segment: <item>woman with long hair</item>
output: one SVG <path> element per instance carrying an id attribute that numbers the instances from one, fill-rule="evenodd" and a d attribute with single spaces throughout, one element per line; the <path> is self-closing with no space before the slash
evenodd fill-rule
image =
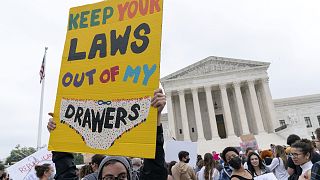
<path id="1" fill-rule="evenodd" d="M 167 180 L 173 180 L 172 171 L 171 170 L 173 166 L 178 162 L 175 161 L 170 161 L 172 162 L 168 163 L 168 175 Z"/>
<path id="2" fill-rule="evenodd" d="M 248 169 L 254 177 L 262 175 L 268 172 L 265 166 L 262 161 L 262 160 L 257 153 L 253 152 L 248 155 L 247 166 L 248 164 Z"/>
<path id="3" fill-rule="evenodd" d="M 36 176 L 41 180 L 49 180 L 53 179 L 54 175 L 54 171 L 51 165 L 49 164 L 44 164 L 42 165 L 37 165 L 35 166 Z"/>
<path id="4" fill-rule="evenodd" d="M 274 173 L 274 174 L 278 180 L 287 180 L 289 176 L 288 171 L 287 173 L 288 163 L 284 148 L 282 146 L 278 145 L 274 147 L 274 157 L 271 163 L 267 168 L 270 172 L 273 171 Z"/>
<path id="5" fill-rule="evenodd" d="M 197 174 L 197 179 L 200 180 L 218 180 L 220 175 L 219 171 L 216 169 L 216 165 L 212 155 L 211 153 L 206 153 L 204 156 L 204 165 L 201 169 Z"/>

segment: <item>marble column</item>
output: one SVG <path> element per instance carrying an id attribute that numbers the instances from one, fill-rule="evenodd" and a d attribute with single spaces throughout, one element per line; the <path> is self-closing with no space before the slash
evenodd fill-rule
<path id="1" fill-rule="evenodd" d="M 188 120 L 186 106 L 184 90 L 178 90 L 180 105 L 181 113 L 181 117 L 183 129 L 184 141 L 190 141 L 190 136 Z"/>
<path id="2" fill-rule="evenodd" d="M 250 98 L 253 110 L 254 120 L 254 122 L 255 120 L 257 125 L 258 131 L 258 133 L 263 133 L 265 132 L 264 128 L 261 114 L 258 102 L 256 91 L 254 85 L 254 80 L 249 80 L 247 81 L 249 90 Z"/>
<path id="3" fill-rule="evenodd" d="M 239 115 L 240 120 L 242 129 L 242 134 L 245 135 L 250 133 L 247 119 L 245 110 L 242 96 L 240 88 L 240 82 L 234 82 L 233 85 L 235 92 L 236 99 Z"/>
<path id="4" fill-rule="evenodd" d="M 166 97 L 167 105 L 168 121 L 169 128 L 168 128 L 170 133 L 172 134 L 170 135 L 176 139 L 177 138 L 176 135 L 176 129 L 175 125 L 173 111 L 172 98 L 172 94 L 171 92 L 167 92 L 165 93 Z"/>
<path id="5" fill-rule="evenodd" d="M 198 95 L 198 88 L 192 88 L 191 91 L 192 91 L 193 105 L 194 105 L 195 117 L 197 127 L 198 139 L 199 140 L 205 140 L 203 128 L 203 125 L 201 116 L 199 100 Z"/>
<path id="6" fill-rule="evenodd" d="M 212 99 L 211 88 L 210 86 L 206 86 L 205 89 L 206 96 L 207 106 L 209 117 L 210 126 L 212 135 L 212 139 L 215 138 L 219 137 L 218 132 L 217 125 L 216 121 L 215 112 L 213 101 Z"/>
<path id="7" fill-rule="evenodd" d="M 219 85 L 221 92 L 221 97 L 223 108 L 224 114 L 224 120 L 226 124 L 225 124 L 226 126 L 227 136 L 233 136 L 235 135 L 234 130 L 234 128 L 231 115 L 231 111 L 230 109 L 228 97 L 226 89 L 226 84 L 221 84 Z"/>
<path id="8" fill-rule="evenodd" d="M 274 105 L 271 94 L 269 86 L 269 78 L 266 78 L 262 79 L 262 87 L 265 101 L 266 101 L 268 116 L 269 114 L 269 121 L 268 123 L 270 126 L 269 132 L 274 132 L 274 127 L 273 123 L 276 122 L 276 118 Z"/>

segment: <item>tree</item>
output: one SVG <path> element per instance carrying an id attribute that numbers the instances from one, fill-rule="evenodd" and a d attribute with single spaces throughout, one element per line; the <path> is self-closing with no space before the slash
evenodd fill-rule
<path id="1" fill-rule="evenodd" d="M 76 165 L 83 164 L 84 164 L 84 158 L 82 154 L 80 153 L 73 153 L 74 158 L 75 162 Z"/>
<path id="2" fill-rule="evenodd" d="M 1 160 L 0 162 L 0 172 L 4 170 L 5 168 L 5 166 Z"/>
<path id="3" fill-rule="evenodd" d="M 6 164 L 14 164 L 14 163 L 19 161 L 32 154 L 37 151 L 36 150 L 36 149 L 32 147 L 23 147 L 21 148 L 19 144 L 10 152 L 10 153 L 9 157 L 7 157 L 5 165 Z"/>

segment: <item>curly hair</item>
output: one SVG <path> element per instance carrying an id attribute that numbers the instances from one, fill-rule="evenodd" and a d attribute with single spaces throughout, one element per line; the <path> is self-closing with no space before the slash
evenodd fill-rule
<path id="1" fill-rule="evenodd" d="M 312 157 L 312 153 L 314 148 L 311 141 L 307 139 L 302 139 L 298 141 L 291 145 L 293 146 L 290 147 L 295 148 L 300 148 L 304 155 L 307 155 L 308 152 L 310 155 L 309 159 L 313 158 Z"/>
<path id="2" fill-rule="evenodd" d="M 239 153 L 237 149 L 233 147 L 227 147 L 222 151 L 221 156 L 221 157 L 225 163 L 227 163 L 226 158 L 227 157 L 225 157 L 228 152 L 232 151 L 236 153 L 238 156 L 239 154 Z"/>
<path id="3" fill-rule="evenodd" d="M 272 158 L 272 151 L 268 150 L 265 150 L 261 151 L 260 155 L 261 159 L 266 159 L 264 158 L 268 157 Z"/>

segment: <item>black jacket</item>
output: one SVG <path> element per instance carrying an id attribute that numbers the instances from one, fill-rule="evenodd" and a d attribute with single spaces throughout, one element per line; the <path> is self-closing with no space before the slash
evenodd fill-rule
<path id="1" fill-rule="evenodd" d="M 156 146 L 156 152 L 155 159 L 145 159 L 144 161 L 144 165 L 141 169 L 140 174 L 140 180 L 166 180 L 168 172 L 167 171 L 163 146 L 164 142 L 162 125 L 161 127 L 161 125 L 157 127 Z M 75 171 L 76 167 L 74 163 L 74 158 L 72 154 L 71 153 L 63 152 L 52 152 L 53 156 L 53 162 L 55 163 L 56 171 L 55 179 L 58 180 L 78 180 L 78 178 Z"/>
<path id="2" fill-rule="evenodd" d="M 165 155 L 163 147 L 164 141 L 163 134 L 163 130 L 161 125 L 157 127 L 156 146 L 156 150 L 155 159 L 144 159 L 144 163 L 142 169 L 141 167 L 140 176 L 140 180 L 167 180 L 168 173 L 167 170 L 165 159 Z"/>
<path id="3" fill-rule="evenodd" d="M 58 180 L 77 180 L 80 178 L 76 176 L 76 167 L 74 163 L 74 157 L 71 153 L 63 152 L 57 152 L 53 151 L 52 153 L 53 155 L 52 159 L 55 164 L 56 172 L 55 179 Z"/>

